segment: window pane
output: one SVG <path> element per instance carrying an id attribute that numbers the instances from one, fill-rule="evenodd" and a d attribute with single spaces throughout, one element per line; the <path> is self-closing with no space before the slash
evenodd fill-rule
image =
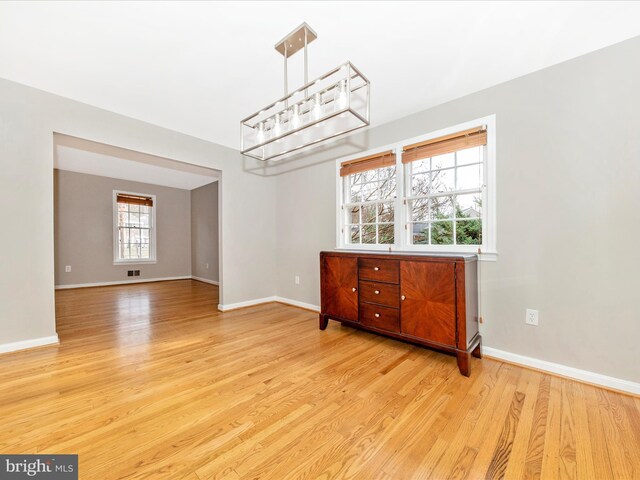
<path id="1" fill-rule="evenodd" d="M 396 184 L 395 177 L 391 179 L 387 179 L 379 182 L 379 186 L 378 197 L 380 199 L 391 199 L 395 197 L 396 193 Z"/>
<path id="2" fill-rule="evenodd" d="M 141 239 L 141 230 L 136 228 L 131 228 L 130 230 L 129 228 L 129 233 L 130 237 L 129 238 L 130 243 L 140 243 Z"/>
<path id="3" fill-rule="evenodd" d="M 432 157 L 431 162 L 431 169 L 434 170 L 453 167 L 455 166 L 455 153 L 449 153 L 441 155 Z"/>
<path id="4" fill-rule="evenodd" d="M 356 184 L 351 186 L 350 193 L 350 202 L 354 203 L 357 202 L 361 201 L 361 191 L 362 185 L 360 184 Z"/>
<path id="5" fill-rule="evenodd" d="M 362 185 L 361 201 L 365 202 L 374 200 L 378 198 L 378 187 L 377 183 L 367 183 Z"/>
<path id="6" fill-rule="evenodd" d="M 129 259 L 130 257 L 129 244 L 122 244 L 121 247 L 121 258 L 124 259 Z"/>
<path id="7" fill-rule="evenodd" d="M 369 205 L 363 205 L 361 209 L 362 218 L 361 223 L 376 223 L 376 204 L 371 204 Z"/>
<path id="8" fill-rule="evenodd" d="M 394 224 L 380 224 L 378 227 L 378 243 L 383 244 L 394 244 Z"/>
<path id="9" fill-rule="evenodd" d="M 481 147 L 473 147 L 473 148 L 462 150 L 456 152 L 457 160 L 457 165 L 461 165 L 473 163 L 477 163 L 482 161 L 481 152 Z"/>
<path id="10" fill-rule="evenodd" d="M 453 198 L 452 196 L 441 196 L 437 197 L 433 197 L 431 200 L 431 218 L 436 220 L 445 219 L 450 219 L 454 217 Z"/>
<path id="11" fill-rule="evenodd" d="M 374 224 L 372 225 L 364 225 L 362 228 L 362 244 L 376 244 L 376 225 Z"/>
<path id="12" fill-rule="evenodd" d="M 430 185 L 429 180 L 431 174 L 426 173 L 422 174 L 413 175 L 411 178 L 412 194 L 413 196 L 426 195 L 430 193 Z"/>
<path id="13" fill-rule="evenodd" d="M 124 203 L 117 203 L 117 208 L 119 212 L 124 212 L 128 211 L 128 205 Z"/>
<path id="14" fill-rule="evenodd" d="M 370 170 L 361 173 L 362 177 L 361 182 L 364 183 L 369 182 L 373 182 L 377 180 L 377 171 L 375 170 Z"/>
<path id="15" fill-rule="evenodd" d="M 482 184 L 482 165 L 480 164 L 461 167 L 457 169 L 457 190 L 474 189 L 480 188 Z"/>
<path id="16" fill-rule="evenodd" d="M 141 258 L 147 259 L 150 258 L 150 248 L 149 244 L 144 244 L 142 245 L 141 246 Z"/>
<path id="17" fill-rule="evenodd" d="M 455 182 L 455 169 L 449 169 L 447 170 L 436 170 L 431 173 L 431 193 L 438 193 L 450 191 L 454 190 Z"/>
<path id="18" fill-rule="evenodd" d="M 136 204 L 129 204 L 129 211 L 132 212 L 139 213 L 140 209 L 140 206 Z"/>
<path id="19" fill-rule="evenodd" d="M 456 218 L 481 218 L 481 193 L 476 194 L 458 195 L 456 198 Z"/>
<path id="20" fill-rule="evenodd" d="M 151 211 L 151 207 L 142 205 L 140 207 L 140 213 L 150 213 Z"/>
<path id="21" fill-rule="evenodd" d="M 420 160 L 412 162 L 411 161 L 411 165 L 412 173 L 417 173 L 426 172 L 430 170 L 430 157 L 425 159 Z"/>
<path id="22" fill-rule="evenodd" d="M 353 207 L 348 207 L 348 223 L 355 224 L 360 223 L 360 207 L 356 206 L 351 206 Z"/>
<path id="23" fill-rule="evenodd" d="M 360 226 L 356 225 L 352 225 L 350 228 L 351 242 L 353 244 L 359 244 L 360 242 Z"/>
<path id="24" fill-rule="evenodd" d="M 431 244 L 436 245 L 449 245 L 453 244 L 453 221 L 442 221 L 438 222 L 432 222 L 431 227 Z"/>
<path id="25" fill-rule="evenodd" d="M 129 229 L 127 228 L 119 228 L 119 237 L 120 243 L 129 243 Z"/>
<path id="26" fill-rule="evenodd" d="M 131 226 L 138 227 L 140 224 L 140 214 L 138 213 L 130 213 L 129 216 L 129 225 Z"/>
<path id="27" fill-rule="evenodd" d="M 463 245 L 478 245 L 482 244 L 482 228 L 481 219 L 477 218 L 472 220 L 460 220 L 456 222 L 456 243 Z"/>
<path id="28" fill-rule="evenodd" d="M 140 226 L 142 227 L 149 228 L 150 216 L 149 214 L 140 214 Z"/>
<path id="29" fill-rule="evenodd" d="M 118 214 L 118 225 L 120 226 L 124 226 L 128 224 L 128 213 L 125 211 L 119 211 Z"/>
<path id="30" fill-rule="evenodd" d="M 416 223 L 411 225 L 412 231 L 412 244 L 429 244 L 429 223 Z"/>
<path id="31" fill-rule="evenodd" d="M 419 199 L 408 202 L 410 203 L 411 221 L 423 221 L 429 218 L 429 199 Z"/>
<path id="32" fill-rule="evenodd" d="M 150 233 L 148 229 L 142 229 L 141 232 L 141 243 L 150 243 Z"/>
<path id="33" fill-rule="evenodd" d="M 394 206 L 392 202 L 387 202 L 378 204 L 378 223 L 388 223 L 394 221 Z"/>

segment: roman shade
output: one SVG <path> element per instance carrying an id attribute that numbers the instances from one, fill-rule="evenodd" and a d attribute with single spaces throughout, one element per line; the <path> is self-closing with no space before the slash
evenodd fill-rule
<path id="1" fill-rule="evenodd" d="M 138 205 L 142 205 L 152 207 L 153 205 L 153 200 L 151 197 L 141 196 L 129 194 L 117 193 L 117 203 L 133 204 Z"/>
<path id="2" fill-rule="evenodd" d="M 478 146 L 486 145 L 487 141 L 487 134 L 486 127 L 481 126 L 444 136 L 405 146 L 403 148 L 402 163 L 408 163 L 419 160 Z"/>
<path id="3" fill-rule="evenodd" d="M 376 169 L 395 165 L 396 157 L 392 150 L 387 151 L 361 158 L 347 161 L 341 163 L 340 174 L 342 177 L 353 174 Z"/>

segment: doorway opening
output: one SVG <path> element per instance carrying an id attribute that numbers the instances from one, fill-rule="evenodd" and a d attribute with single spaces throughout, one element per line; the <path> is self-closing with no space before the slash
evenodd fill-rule
<path id="1" fill-rule="evenodd" d="M 108 295 L 116 296 L 112 308 L 128 311 L 134 322 L 149 321 L 157 295 L 179 290 L 185 295 L 197 289 L 204 311 L 216 312 L 221 290 L 220 193 L 221 171 L 62 134 L 53 135 L 54 157 L 54 263 L 56 298 L 56 321 L 59 335 L 64 342 L 64 328 L 60 332 L 60 305 L 72 305 L 67 297 L 72 294 L 79 298 L 95 296 L 98 291 L 87 287 L 113 287 L 119 290 L 103 290 Z M 166 284 L 161 288 L 152 285 L 160 282 L 174 282 L 175 289 Z M 59 296 L 66 296 L 64 302 L 58 302 Z"/>

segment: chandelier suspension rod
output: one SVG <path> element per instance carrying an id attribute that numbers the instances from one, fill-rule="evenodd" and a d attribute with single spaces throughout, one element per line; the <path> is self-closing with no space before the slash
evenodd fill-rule
<path id="1" fill-rule="evenodd" d="M 308 67 L 307 50 L 308 40 L 307 36 L 308 32 L 306 28 L 304 31 L 304 85 L 308 85 Z M 305 99 L 308 95 L 308 88 L 305 88 L 305 93 L 304 91 Z"/>
<path id="2" fill-rule="evenodd" d="M 307 86 L 308 82 L 308 33 L 306 29 L 304 31 L 304 48 L 303 52 L 304 58 L 304 80 L 303 84 Z M 287 97 L 289 95 L 288 86 L 288 52 L 287 43 L 285 40 L 284 45 L 284 97 Z M 308 88 L 304 89 L 305 99 L 308 95 Z M 288 107 L 288 98 L 285 101 L 285 106 Z"/>
<path id="3" fill-rule="evenodd" d="M 288 97 L 288 62 L 287 47 L 286 42 L 285 40 L 284 47 L 284 97 Z M 288 100 L 289 99 L 285 100 L 285 107 L 288 107 Z"/>

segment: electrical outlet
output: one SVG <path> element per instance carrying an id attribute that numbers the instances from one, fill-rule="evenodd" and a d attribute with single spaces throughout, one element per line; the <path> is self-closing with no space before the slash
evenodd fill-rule
<path id="1" fill-rule="evenodd" d="M 134 276 L 134 271 L 132 270 L 128 270 L 127 273 L 128 276 Z"/>
<path id="2" fill-rule="evenodd" d="M 134 270 L 134 276 L 140 276 L 140 270 Z"/>
<path id="3" fill-rule="evenodd" d="M 300 279 L 299 275 L 295 275 L 294 280 L 295 284 L 298 285 L 300 284 Z"/>
<path id="4" fill-rule="evenodd" d="M 538 326 L 539 314 L 538 310 L 528 309 L 527 308 L 526 313 L 525 323 L 529 325 Z"/>
<path id="5" fill-rule="evenodd" d="M 65 268 L 65 272 L 67 273 L 71 272 L 71 267 L 70 265 L 66 265 Z"/>

